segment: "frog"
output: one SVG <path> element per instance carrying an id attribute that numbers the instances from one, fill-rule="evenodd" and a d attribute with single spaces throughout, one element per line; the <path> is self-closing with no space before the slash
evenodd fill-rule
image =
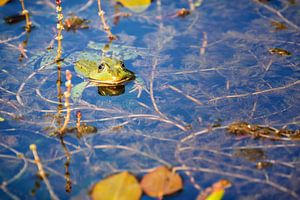
<path id="1" fill-rule="evenodd" d="M 84 60 L 86 59 L 79 60 L 75 63 L 74 68 L 77 74 L 84 79 L 87 80 L 77 85 L 72 89 L 71 96 L 73 101 L 77 101 L 80 97 L 84 89 L 89 86 L 98 86 L 98 91 L 99 95 L 106 96 L 115 96 L 124 93 L 125 89 L 125 84 L 136 79 L 135 73 L 126 68 L 124 62 L 118 58 L 110 57 L 103 57 L 99 63 L 94 60 Z M 131 90 L 134 91 L 135 89 Z"/>

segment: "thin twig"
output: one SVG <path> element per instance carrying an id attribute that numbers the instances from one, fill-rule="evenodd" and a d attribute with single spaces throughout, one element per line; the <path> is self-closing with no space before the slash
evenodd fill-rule
<path id="1" fill-rule="evenodd" d="M 209 102 L 218 101 L 224 99 L 237 98 L 250 96 L 257 95 L 265 93 L 267 93 L 281 90 L 286 89 L 295 85 L 300 84 L 300 80 L 298 80 L 296 81 L 283 86 L 278 87 L 265 90 L 255 92 L 251 93 L 238 94 L 234 95 L 230 95 L 218 97 L 214 98 L 209 100 Z"/>
<path id="2" fill-rule="evenodd" d="M 204 104 L 197 99 L 191 96 L 186 94 L 181 90 L 171 85 L 170 85 L 165 86 L 173 90 L 174 91 L 179 93 L 186 97 L 188 99 L 192 101 L 198 105 L 202 105 Z"/>

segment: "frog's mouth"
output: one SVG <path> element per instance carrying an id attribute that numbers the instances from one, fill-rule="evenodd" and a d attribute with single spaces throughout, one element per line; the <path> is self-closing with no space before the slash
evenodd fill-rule
<path id="1" fill-rule="evenodd" d="M 89 78 L 90 82 L 91 82 L 97 85 L 98 86 L 116 86 L 123 85 L 135 79 L 135 75 L 131 75 L 133 76 L 129 76 L 119 80 L 112 80 L 106 81 L 94 79 Z"/>

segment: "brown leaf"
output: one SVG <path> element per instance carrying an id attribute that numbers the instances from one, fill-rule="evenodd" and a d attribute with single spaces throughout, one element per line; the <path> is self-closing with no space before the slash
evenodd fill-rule
<path id="1" fill-rule="evenodd" d="M 141 186 L 144 192 L 148 195 L 152 197 L 162 198 L 165 194 L 166 195 L 172 194 L 182 189 L 183 185 L 181 177 L 176 173 L 171 171 L 166 167 L 165 166 L 161 166 L 156 168 L 151 172 L 149 173 L 144 176 L 141 182 Z"/>

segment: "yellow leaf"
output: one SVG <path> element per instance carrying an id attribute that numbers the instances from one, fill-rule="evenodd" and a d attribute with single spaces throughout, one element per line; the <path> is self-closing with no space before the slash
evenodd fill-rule
<path id="1" fill-rule="evenodd" d="M 150 5 L 151 4 L 151 0 L 115 0 L 115 1 L 120 3 L 125 7 L 126 7 L 132 11 L 138 13 L 142 12 L 147 9 Z"/>
<path id="2" fill-rule="evenodd" d="M 141 196 L 142 192 L 142 191 L 139 184 L 137 180 L 134 176 L 127 172 L 122 172 L 108 177 L 101 181 L 100 181 L 93 186 L 92 190 L 90 195 L 93 200 L 139 200 Z"/>
<path id="3" fill-rule="evenodd" d="M 0 122 L 6 121 L 5 120 L 5 119 L 1 117 L 0 118 Z"/>
<path id="4" fill-rule="evenodd" d="M 212 186 L 205 189 L 202 193 L 198 195 L 197 200 L 221 200 L 223 198 L 225 191 L 226 188 L 231 187 L 231 182 L 225 179 L 222 179 L 220 180 L 212 185 Z"/>
<path id="5" fill-rule="evenodd" d="M 161 198 L 165 195 L 173 194 L 174 193 L 182 189 L 183 185 L 181 177 L 176 173 L 171 171 L 166 167 L 164 166 L 160 166 L 155 169 L 151 172 L 145 175 L 142 180 L 141 183 L 142 188 L 144 192 L 148 195 L 152 197 Z"/>
<path id="6" fill-rule="evenodd" d="M 0 6 L 3 6 L 11 0 L 0 0 Z"/>
<path id="7" fill-rule="evenodd" d="M 224 193 L 224 189 L 222 190 L 216 191 L 211 193 L 206 199 L 207 200 L 221 200 L 223 197 Z"/>

